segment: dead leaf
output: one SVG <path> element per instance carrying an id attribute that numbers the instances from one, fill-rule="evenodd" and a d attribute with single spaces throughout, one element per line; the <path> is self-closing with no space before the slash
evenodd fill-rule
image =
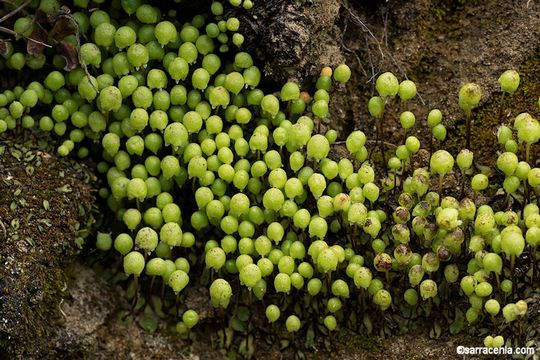
<path id="1" fill-rule="evenodd" d="M 0 41 L 0 55 L 2 55 L 4 57 L 8 56 L 11 50 L 12 50 L 12 46 L 10 46 L 10 42 L 8 41 Z"/>
<path id="2" fill-rule="evenodd" d="M 50 35 L 53 39 L 57 40 L 61 40 L 65 37 L 72 34 L 75 34 L 75 30 L 76 30 L 74 26 L 70 20 L 64 17 L 62 17 L 57 19 L 51 31 L 50 30 Z"/>
<path id="3" fill-rule="evenodd" d="M 65 64 L 64 70 L 69 71 L 73 70 L 79 65 L 78 56 L 78 52 L 75 46 L 71 43 L 65 40 L 63 40 L 55 46 L 60 55 L 63 56 L 66 61 L 66 66 Z"/>
<path id="4" fill-rule="evenodd" d="M 34 21 L 39 24 L 45 25 L 46 24 L 48 25 L 50 22 L 49 16 L 43 11 L 42 10 L 38 8 L 39 9 L 36 9 L 34 16 Z"/>
<path id="5" fill-rule="evenodd" d="M 28 40 L 27 38 L 27 54 L 34 56 L 38 56 L 42 55 L 45 48 L 45 44 L 47 40 L 47 33 L 44 29 L 37 25 L 34 30 L 30 36 L 30 38 L 37 41 Z M 36 42 L 36 41 L 42 42 L 40 43 Z"/>

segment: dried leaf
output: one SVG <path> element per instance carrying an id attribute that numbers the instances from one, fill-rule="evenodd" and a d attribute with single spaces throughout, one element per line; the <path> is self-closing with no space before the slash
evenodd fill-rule
<path id="1" fill-rule="evenodd" d="M 30 38 L 36 41 L 28 40 L 27 38 L 27 54 L 34 56 L 38 56 L 42 55 L 45 48 L 45 42 L 46 44 L 48 34 L 44 29 L 37 25 L 34 30 L 30 36 Z M 38 41 L 42 43 L 35 42 L 37 41 Z"/>
<path id="2" fill-rule="evenodd" d="M 34 20 L 36 23 L 43 24 L 48 24 L 50 23 L 50 19 L 48 15 L 45 12 L 38 8 L 39 9 L 36 9 L 34 16 Z"/>
<path id="3" fill-rule="evenodd" d="M 63 17 L 57 19 L 51 31 L 50 30 L 50 35 L 53 39 L 57 40 L 61 40 L 65 37 L 72 34 L 75 34 L 75 28 L 71 21 L 67 18 Z"/>
<path id="4" fill-rule="evenodd" d="M 0 41 L 0 55 L 4 56 L 2 57 L 7 57 L 12 49 L 12 46 L 11 46 L 9 41 Z"/>
<path id="5" fill-rule="evenodd" d="M 63 70 L 70 71 L 76 68 L 79 64 L 78 57 L 78 53 L 76 47 L 71 43 L 67 41 L 63 40 L 55 47 L 61 56 L 63 56 L 66 61 L 66 64 Z"/>

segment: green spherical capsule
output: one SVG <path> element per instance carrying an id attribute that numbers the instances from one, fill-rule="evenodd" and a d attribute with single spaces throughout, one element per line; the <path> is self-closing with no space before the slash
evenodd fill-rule
<path id="1" fill-rule="evenodd" d="M 437 294 L 437 285 L 434 281 L 430 279 L 425 279 L 420 285 L 420 292 L 421 296 L 424 300 L 435 297 Z"/>
<path id="2" fill-rule="evenodd" d="M 107 112 L 111 111 L 115 112 L 119 110 L 122 104 L 122 95 L 120 91 L 117 87 L 113 86 L 108 86 L 100 91 L 98 98 L 98 105 L 102 111 Z"/>
<path id="3" fill-rule="evenodd" d="M 38 101 L 38 97 L 37 93 L 33 90 L 32 89 L 28 89 L 24 91 L 23 91 L 19 98 L 20 103 L 25 107 L 30 108 L 34 107 L 37 103 Z"/>
<path id="4" fill-rule="evenodd" d="M 166 127 L 164 132 L 163 137 L 167 143 L 175 147 L 182 147 L 187 145 L 189 141 L 189 134 L 187 128 L 181 123 L 175 122 L 170 124 Z"/>
<path id="5" fill-rule="evenodd" d="M 461 279 L 460 286 L 463 291 L 467 296 L 471 295 L 474 291 L 477 284 L 477 280 L 472 276 L 468 275 Z"/>
<path id="6" fill-rule="evenodd" d="M 149 227 L 142 227 L 137 233 L 135 240 L 135 245 L 137 249 L 143 249 L 149 253 L 153 251 L 157 247 L 158 243 L 158 235 L 156 231 Z"/>
<path id="7" fill-rule="evenodd" d="M 525 245 L 525 240 L 519 227 L 515 225 L 510 225 L 501 231 L 501 248 L 504 253 L 509 257 L 514 256 L 520 256 L 524 249 Z"/>
<path id="8" fill-rule="evenodd" d="M 473 158 L 473 152 L 467 149 L 462 149 L 456 158 L 456 162 L 459 168 L 463 171 L 468 169 L 472 166 Z"/>
<path id="9" fill-rule="evenodd" d="M 244 267 L 240 269 L 240 273 L 239 275 L 241 283 L 249 288 L 253 288 L 261 278 L 262 275 L 260 270 L 258 266 L 254 264 L 249 264 L 244 266 Z"/>
<path id="10" fill-rule="evenodd" d="M 499 313 L 500 309 L 500 305 L 498 301 L 494 299 L 488 299 L 484 305 L 485 310 L 490 314 L 490 315 L 495 316 Z"/>
<path id="11" fill-rule="evenodd" d="M 392 302 L 392 298 L 390 294 L 387 290 L 381 289 L 380 288 L 373 296 L 373 302 L 377 305 L 383 310 L 385 310 L 389 308 Z"/>
<path id="12" fill-rule="evenodd" d="M 492 347 L 496 348 L 500 348 L 504 346 L 505 342 L 504 337 L 499 335 L 494 337 L 492 343 Z"/>
<path id="13" fill-rule="evenodd" d="M 477 321 L 479 317 L 479 311 L 476 309 L 472 307 L 468 309 L 466 313 L 466 318 L 468 323 L 471 324 Z"/>
<path id="14" fill-rule="evenodd" d="M 486 271 L 490 271 L 495 272 L 495 273 L 500 275 L 502 271 L 503 262 L 502 259 L 498 254 L 494 253 L 489 253 L 484 256 L 482 260 L 483 266 Z"/>
<path id="15" fill-rule="evenodd" d="M 534 226 L 530 226 L 526 233 L 526 240 L 529 245 L 534 248 L 538 246 L 540 243 L 540 227 Z"/>
<path id="16" fill-rule="evenodd" d="M 437 109 L 434 109 L 429 112 L 427 120 L 428 125 L 430 128 L 434 128 L 436 126 L 441 123 L 442 119 L 442 115 L 441 111 Z"/>
<path id="17" fill-rule="evenodd" d="M 330 145 L 327 139 L 323 135 L 317 134 L 310 138 L 307 144 L 307 155 L 311 158 L 315 159 L 317 161 L 321 160 L 327 156 L 330 150 Z"/>
<path id="18" fill-rule="evenodd" d="M 450 172 L 454 165 L 454 159 L 451 154 L 444 150 L 439 150 L 432 154 L 430 162 L 430 167 L 431 171 L 435 173 L 440 175 L 444 175 Z"/>
<path id="19" fill-rule="evenodd" d="M 228 91 L 225 87 L 221 86 L 217 86 L 210 89 L 209 97 L 209 101 L 212 107 L 215 108 L 219 106 L 223 107 L 224 108 L 228 106 L 230 101 L 230 96 Z"/>
<path id="20" fill-rule="evenodd" d="M 363 193 L 364 197 L 373 203 L 374 202 L 379 198 L 380 189 L 379 188 L 376 184 L 372 183 L 368 183 L 363 186 Z"/>
<path id="21" fill-rule="evenodd" d="M 512 292 L 513 286 L 512 281 L 508 279 L 504 279 L 501 283 L 500 287 L 503 292 L 507 294 Z"/>
<path id="22" fill-rule="evenodd" d="M 176 222 L 167 222 L 161 227 L 159 237 L 161 241 L 165 243 L 171 247 L 176 246 L 180 246 L 182 242 L 183 234 L 179 224 Z M 165 208 L 163 213 L 166 213 Z M 167 218 L 166 220 L 171 220 Z"/>
<path id="23" fill-rule="evenodd" d="M 115 156 L 118 151 L 120 147 L 120 137 L 116 134 L 112 133 L 108 133 L 103 136 L 102 141 L 102 145 L 105 150 L 110 156 Z"/>
<path id="24" fill-rule="evenodd" d="M 411 306 L 415 306 L 418 302 L 418 294 L 416 290 L 412 288 L 408 288 L 404 293 L 404 300 Z"/>
<path id="25" fill-rule="evenodd" d="M 268 305 L 265 311 L 265 314 L 269 322 L 272 323 L 278 320 L 280 316 L 280 310 L 278 306 L 271 304 L 272 305 Z"/>
<path id="26" fill-rule="evenodd" d="M 399 88 L 399 82 L 395 75 L 390 72 L 385 72 L 377 78 L 375 86 L 378 93 L 382 98 L 393 97 L 398 94 Z"/>
<path id="27" fill-rule="evenodd" d="M 263 204 L 265 208 L 270 210 L 279 211 L 281 208 L 284 202 L 285 201 L 284 196 L 281 190 L 274 188 L 270 188 L 272 189 L 267 190 L 263 196 Z"/>
<path id="28" fill-rule="evenodd" d="M 340 279 L 333 281 L 331 288 L 332 294 L 339 297 L 348 298 L 349 296 L 349 288 L 346 282 Z"/>
<path id="29" fill-rule="evenodd" d="M 411 99 L 415 97 L 417 92 L 416 85 L 413 81 L 409 80 L 403 80 L 399 85 L 398 94 L 400 98 L 402 101 L 406 101 Z"/>
<path id="30" fill-rule="evenodd" d="M 377 119 L 381 118 L 383 114 L 384 110 L 384 105 L 385 103 L 383 98 L 378 96 L 371 97 L 368 103 L 368 108 L 370 115 Z"/>
<path id="31" fill-rule="evenodd" d="M 326 235 L 328 230 L 328 226 L 327 222 L 324 218 L 317 216 L 313 216 L 310 221 L 309 225 L 309 229 L 308 229 L 310 237 L 316 237 L 320 239 L 324 239 Z"/>
<path id="32" fill-rule="evenodd" d="M 285 324 L 288 332 L 296 332 L 300 329 L 301 325 L 301 323 L 300 319 L 296 316 L 294 315 L 290 315 L 286 320 Z"/>
<path id="33" fill-rule="evenodd" d="M 115 31 L 114 38 L 115 46 L 121 50 L 130 46 L 135 43 L 136 39 L 136 33 L 131 27 L 127 26 L 122 26 Z M 98 33 L 98 29 L 96 29 L 96 34 Z"/>
<path id="34" fill-rule="evenodd" d="M 44 83 L 45 87 L 46 87 L 52 91 L 56 91 L 58 90 L 65 85 L 65 79 L 63 75 L 58 71 L 52 71 L 52 72 L 48 74 L 44 81 Z"/>
<path id="35" fill-rule="evenodd" d="M 513 136 L 512 131 L 508 126 L 503 125 L 498 128 L 497 133 L 497 137 L 499 144 L 505 145 L 509 140 L 512 140 Z"/>
<path id="36" fill-rule="evenodd" d="M 276 292 L 278 293 L 282 292 L 287 294 L 290 292 L 291 284 L 291 279 L 289 275 L 284 273 L 280 273 L 275 276 L 274 281 L 274 287 Z"/>
<path id="37" fill-rule="evenodd" d="M 322 286 L 322 282 L 320 279 L 316 278 L 313 278 L 309 280 L 307 286 L 308 292 L 312 297 L 318 295 L 321 290 Z"/>
<path id="38" fill-rule="evenodd" d="M 210 78 L 210 75 L 206 69 L 202 68 L 198 68 L 193 72 L 192 77 L 192 84 L 195 89 L 198 89 L 203 90 L 207 88 Z"/>
<path id="39" fill-rule="evenodd" d="M 152 276 L 162 276 L 165 272 L 167 270 L 167 266 L 165 261 L 163 259 L 159 258 L 152 258 L 147 262 L 146 267 L 146 274 Z"/>
<path id="40" fill-rule="evenodd" d="M 338 257 L 334 250 L 330 249 L 332 248 L 329 248 L 322 250 L 317 257 L 317 263 L 321 268 L 324 272 L 332 271 L 336 270 L 338 263 L 339 258 Z"/>
<path id="41" fill-rule="evenodd" d="M 148 88 L 153 89 L 163 89 L 167 87 L 167 78 L 166 74 L 163 70 L 157 69 L 154 68 L 149 71 L 147 75 L 147 84 Z"/>
<path id="42" fill-rule="evenodd" d="M 226 280 L 222 279 L 215 279 L 211 285 L 209 290 L 212 302 L 214 307 L 220 307 L 227 308 L 230 301 L 232 294 L 232 289 L 230 285 Z"/>
<path id="43" fill-rule="evenodd" d="M 98 232 L 97 236 L 96 237 L 96 248 L 101 251 L 107 251 L 111 248 L 113 243 L 111 235 L 108 233 L 104 233 Z"/>
<path id="44" fill-rule="evenodd" d="M 506 70 L 498 79 L 502 91 L 511 94 L 515 93 L 519 85 L 520 81 L 520 77 L 517 71 L 515 70 Z"/>
<path id="45" fill-rule="evenodd" d="M 194 327 L 199 321 L 199 316 L 197 312 L 193 310 L 186 310 L 182 316 L 182 320 L 186 326 L 190 329 Z"/>
<path id="46" fill-rule="evenodd" d="M 535 187 L 539 186 L 540 184 L 540 168 L 533 168 L 529 171 L 528 176 L 528 178 L 527 179 L 530 186 Z"/>
<path id="47" fill-rule="evenodd" d="M 459 224 L 459 211 L 454 208 L 444 208 L 438 213 L 436 217 L 437 225 L 443 229 L 450 231 L 455 229 Z"/>
<path id="48" fill-rule="evenodd" d="M 409 282 L 412 287 L 416 286 L 421 282 L 423 277 L 425 273 L 423 268 L 421 265 L 417 264 L 410 267 L 408 274 Z"/>
<path id="49" fill-rule="evenodd" d="M 476 174 L 471 180 L 471 186 L 475 191 L 479 191 L 483 190 L 487 188 L 489 184 L 489 181 L 486 175 L 482 174 Z"/>
<path id="50" fill-rule="evenodd" d="M 172 22 L 168 21 L 162 21 L 155 25 L 154 31 L 154 35 L 158 42 L 163 46 L 164 46 L 172 42 L 176 41 L 177 36 L 177 32 L 176 28 Z"/>
<path id="51" fill-rule="evenodd" d="M 529 145 L 537 142 L 540 138 L 540 123 L 528 113 L 522 113 L 516 117 L 514 122 L 514 126 L 517 130 L 518 139 L 522 142 L 524 142 Z"/>
<path id="52" fill-rule="evenodd" d="M 179 174 L 180 170 L 180 166 L 178 158 L 175 157 L 171 155 L 166 155 L 162 160 L 160 165 L 162 172 L 163 175 L 165 179 L 170 179 Z M 190 163 L 191 165 L 191 160 Z"/>
<path id="53" fill-rule="evenodd" d="M 517 305 L 512 303 L 504 306 L 502 310 L 506 323 L 509 323 L 516 320 L 518 317 L 519 312 L 516 306 Z"/>
<path id="54" fill-rule="evenodd" d="M 356 287 L 361 288 L 367 289 L 369 286 L 372 280 L 372 274 L 370 270 L 365 267 L 361 267 L 355 272 L 353 280 Z"/>
<path id="55" fill-rule="evenodd" d="M 261 73 L 259 69 L 255 66 L 250 66 L 244 70 L 242 74 L 244 78 L 245 84 L 253 88 L 259 85 L 261 78 Z M 253 93 L 251 93 L 252 97 L 252 103 L 258 105 L 264 96 L 260 91 L 256 91 Z"/>
<path id="56" fill-rule="evenodd" d="M 501 154 L 500 154 L 497 159 L 496 164 L 499 170 L 500 170 L 507 176 L 513 175 L 518 165 L 518 160 L 517 155 L 511 152 L 505 152 Z"/>
<path id="57" fill-rule="evenodd" d="M 30 17 L 19 17 L 15 22 L 13 28 L 13 29 L 16 34 L 16 38 L 25 37 L 27 37 L 31 35 L 34 29 L 34 25 L 33 22 Z"/>
<path id="58" fill-rule="evenodd" d="M 132 238 L 129 234 L 123 233 L 117 236 L 114 241 L 114 245 L 113 245 L 115 249 L 116 250 L 123 255 L 127 254 L 132 250 L 133 246 L 133 240 Z"/>
<path id="59" fill-rule="evenodd" d="M 122 219 L 126 225 L 128 229 L 133 230 L 139 225 L 142 219 L 142 216 L 140 212 L 136 209 L 129 209 L 124 212 Z"/>
<path id="60" fill-rule="evenodd" d="M 219 247 L 215 247 L 206 252 L 205 259 L 206 266 L 213 269 L 217 271 L 223 267 L 225 263 L 226 259 L 226 257 L 225 253 L 223 249 Z"/>
<path id="61" fill-rule="evenodd" d="M 415 123 L 415 116 L 412 112 L 408 111 L 405 111 L 400 114 L 400 118 L 399 118 L 401 126 L 405 129 L 408 129 L 413 127 Z"/>
<path id="62" fill-rule="evenodd" d="M 460 88 L 459 95 L 459 106 L 465 111 L 470 112 L 473 108 L 477 106 L 481 99 L 482 95 L 482 91 L 479 85 L 472 83 L 467 83 Z"/>
<path id="63" fill-rule="evenodd" d="M 237 72 L 232 72 L 228 74 L 225 77 L 224 87 L 229 91 L 236 95 L 237 93 L 238 95 L 242 89 L 243 91 L 244 85 L 245 85 L 243 75 Z"/>
<path id="64" fill-rule="evenodd" d="M 124 272 L 129 275 L 133 274 L 135 277 L 139 277 L 145 267 L 145 263 L 144 256 L 140 253 L 136 251 L 132 251 L 125 255 L 123 261 Z"/>
<path id="65" fill-rule="evenodd" d="M 335 68 L 333 72 L 333 76 L 335 80 L 341 83 L 345 83 L 350 80 L 351 74 L 351 69 L 345 64 L 340 64 Z"/>
<path id="66" fill-rule="evenodd" d="M 316 100 L 312 105 L 312 110 L 313 114 L 319 118 L 326 118 L 328 114 L 329 110 L 328 102 L 325 100 Z"/>
<path id="67" fill-rule="evenodd" d="M 144 201 L 147 195 L 147 189 L 146 184 L 143 179 L 138 178 L 134 178 L 129 181 L 126 186 L 126 194 L 129 199 L 136 199 L 139 201 Z"/>
<path id="68" fill-rule="evenodd" d="M 296 100 L 299 98 L 300 94 L 300 90 L 297 84 L 293 82 L 287 82 L 282 88 L 280 94 L 282 101 L 287 101 Z"/>
<path id="69" fill-rule="evenodd" d="M 451 265 L 447 265 L 444 269 L 444 273 L 446 281 L 450 283 L 453 283 L 457 281 L 459 277 L 459 270 L 456 264 L 449 264 Z"/>
<path id="70" fill-rule="evenodd" d="M 484 281 L 479 283 L 475 286 L 475 294 L 480 297 L 487 297 L 492 294 L 493 289 L 491 284 L 487 282 Z"/>
<path id="71" fill-rule="evenodd" d="M 175 294 L 177 294 L 185 288 L 189 282 L 189 276 L 182 270 L 175 270 L 169 275 L 168 284 L 173 290 Z"/>
<path id="72" fill-rule="evenodd" d="M 419 139 L 414 136 L 408 136 L 406 140 L 405 145 L 408 152 L 413 154 L 419 151 L 421 145 Z"/>
<path id="73" fill-rule="evenodd" d="M 279 100 L 273 95 L 265 95 L 261 101 L 261 107 L 263 111 L 267 113 L 271 116 L 273 117 L 277 115 L 279 111 Z"/>
<path id="74" fill-rule="evenodd" d="M 235 65 L 240 68 L 245 69 L 249 68 L 253 66 L 253 60 L 250 54 L 246 52 L 239 52 L 235 55 L 234 64 Z"/>

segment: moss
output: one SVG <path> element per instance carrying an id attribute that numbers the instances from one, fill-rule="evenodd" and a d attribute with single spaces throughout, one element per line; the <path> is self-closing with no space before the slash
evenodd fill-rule
<path id="1" fill-rule="evenodd" d="M 430 58 L 426 57 L 422 57 L 422 59 L 418 62 L 417 66 L 414 67 L 411 74 L 411 78 L 416 79 L 417 82 L 420 79 L 426 79 L 432 73 L 433 69 L 434 60 Z"/>
<path id="2" fill-rule="evenodd" d="M 66 282 L 62 267 L 75 257 L 80 250 L 74 240 L 82 232 L 87 232 L 86 225 L 94 222 L 92 208 L 93 198 L 90 185 L 94 178 L 86 167 L 55 158 L 47 152 L 51 145 L 35 144 L 35 139 L 26 134 L 27 138 L 2 139 L 0 162 L 0 193 L 7 195 L 0 198 L 0 218 L 2 222 L 0 229 L 0 261 L 4 266 L 0 268 L 0 348 L 9 354 L 9 358 L 23 358 L 50 351 L 56 323 L 61 319 L 59 308 Z"/>

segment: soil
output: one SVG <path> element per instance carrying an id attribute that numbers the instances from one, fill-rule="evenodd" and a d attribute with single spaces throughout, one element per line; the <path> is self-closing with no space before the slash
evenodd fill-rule
<path id="1" fill-rule="evenodd" d="M 51 150 L 45 143 L 34 138 L 27 139 L 17 138 L 11 141 L 2 141 L 0 148 L 0 261 L 0 347 L 0 354 L 6 351 L 15 356 L 32 356 L 43 352 L 54 333 L 54 325 L 60 321 L 59 302 L 67 286 L 64 268 L 80 251 L 94 221 L 92 213 L 94 201 L 91 184 L 96 179 L 87 168 L 74 162 L 60 161 L 47 151 Z"/>
<path id="2" fill-rule="evenodd" d="M 495 131 L 498 124 L 512 121 L 517 113 L 526 111 L 538 116 L 537 98 L 540 91 L 540 4 L 532 1 L 430 0 L 409 1 L 300 0 L 294 1 L 256 1 L 252 13 L 240 13 L 248 45 L 255 49 L 259 62 L 263 64 L 269 87 L 290 79 L 303 82 L 305 90 L 312 87 L 312 79 L 323 65 L 336 65 L 343 62 L 352 65 L 353 77 L 346 86 L 337 86 L 332 97 L 330 126 L 346 134 L 353 129 L 362 129 L 373 141 L 375 132 L 366 104 L 374 92 L 374 78 L 383 71 L 393 71 L 401 79 L 409 78 L 417 83 L 419 97 L 405 104 L 393 102 L 384 117 L 384 138 L 389 142 L 398 143 L 404 138 L 397 121 L 400 111 L 408 109 L 416 113 L 417 123 L 413 132 L 426 142 L 430 136 L 425 124 L 426 113 L 433 108 L 444 109 L 444 122 L 448 128 L 448 138 L 458 139 L 443 145 L 456 150 L 463 146 L 463 115 L 457 104 L 457 93 L 462 84 L 473 81 L 481 85 L 484 93 L 481 104 L 473 113 L 473 150 L 480 150 L 481 163 L 492 163 L 495 153 Z M 103 257 L 88 250 L 79 255 L 89 226 L 94 225 L 96 212 L 92 189 L 96 187 L 91 169 L 55 157 L 52 150 L 34 137 L 26 140 L 1 138 L 0 143 L 0 333 L 0 358 L 179 359 L 223 359 L 227 354 L 213 348 L 213 341 L 206 331 L 213 329 L 210 321 L 194 335 L 196 341 L 182 340 L 163 322 L 151 331 L 143 331 L 139 318 L 134 318 L 124 309 L 129 309 L 123 288 L 94 266 Z M 351 332 L 343 331 L 304 353 L 306 358 L 323 359 L 397 359 L 460 358 L 455 353 L 456 345 L 480 345 L 480 337 L 463 335 L 431 339 L 426 331 L 386 338 L 376 337 L 365 338 Z M 497 82 L 499 74 L 510 68 L 518 69 L 522 76 L 522 85 L 514 96 L 502 97 Z M 260 338 L 261 345 L 256 350 L 255 357 L 272 359 L 293 358 L 296 354 L 289 347 L 281 352 L 279 341 L 268 345 Z M 538 322 L 530 327 L 530 336 L 539 339 Z M 534 300 L 530 308 L 538 313 L 538 301 Z"/>

